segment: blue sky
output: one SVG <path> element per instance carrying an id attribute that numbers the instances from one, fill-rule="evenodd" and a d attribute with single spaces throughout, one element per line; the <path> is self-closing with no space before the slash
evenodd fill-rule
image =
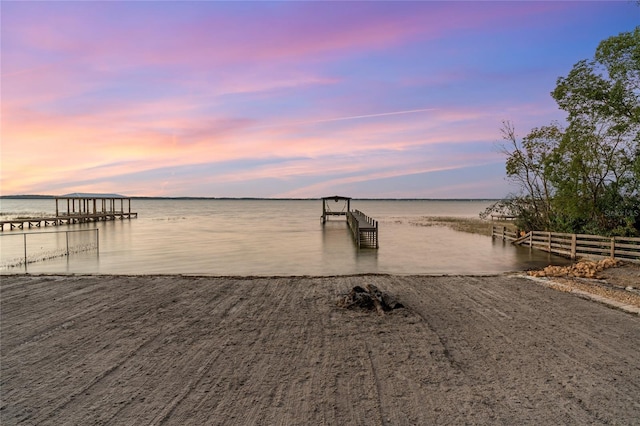
<path id="1" fill-rule="evenodd" d="M 640 7 L 634 2 L 160 2 L 1 2 L 2 111 L 0 192 L 4 195 L 29 193 L 114 192 L 132 196 L 315 197 L 338 193 L 354 197 L 388 198 L 500 198 L 515 190 L 505 179 L 504 158 L 497 150 L 502 120 L 512 121 L 521 137 L 531 129 L 564 118 L 549 94 L 577 61 L 592 58 L 599 41 L 636 27 L 640 22 Z"/>

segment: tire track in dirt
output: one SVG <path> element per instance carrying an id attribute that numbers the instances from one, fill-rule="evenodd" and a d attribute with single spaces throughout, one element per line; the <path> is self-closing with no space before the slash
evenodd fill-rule
<path id="1" fill-rule="evenodd" d="M 74 402 L 78 396 L 88 393 L 94 386 L 99 384 L 110 375 L 113 374 L 127 362 L 137 355 L 142 349 L 158 337 L 157 335 L 156 337 L 145 341 L 136 348 L 131 351 L 120 360 L 113 364 L 82 386 L 81 388 L 66 396 L 65 400 L 64 400 L 56 406 L 49 409 L 45 409 L 39 412 L 40 421 L 45 422 L 54 417 L 59 413 L 65 410 L 65 408 Z"/>
<path id="2" fill-rule="evenodd" d="M 147 379 L 142 381 L 136 379 L 140 374 L 122 378 L 123 382 L 137 381 L 137 391 L 130 395 L 128 401 L 145 400 L 157 400 L 164 401 L 160 410 L 156 409 L 141 410 L 138 405 L 126 403 L 119 412 L 114 413 L 114 419 L 129 419 L 133 422 L 142 422 L 154 424 L 162 424 L 177 416 L 175 411 L 205 379 L 213 363 L 218 359 L 215 353 L 211 356 L 205 337 L 209 337 L 213 341 L 224 344 L 228 337 L 221 336 L 221 341 L 208 331 L 215 328 L 217 322 L 223 319 L 226 315 L 238 302 L 238 298 L 229 287 L 217 287 L 214 292 L 202 291 L 206 286 L 196 280 L 186 289 L 182 288 L 181 298 L 188 300 L 196 300 L 187 308 L 180 300 L 173 309 L 165 300 L 162 314 L 167 316 L 162 332 L 162 339 L 158 339 L 158 344 L 151 348 L 145 356 L 150 359 L 157 359 L 161 362 L 149 363 L 142 363 L 138 368 Z M 178 386 L 166 387 L 165 382 L 184 383 Z M 105 383 L 105 392 L 109 392 L 110 384 Z"/>
<path id="3" fill-rule="evenodd" d="M 425 277 L 375 275 L 334 277 L 224 278 L 160 276 L 150 277 L 13 277 L 0 281 L 2 342 L 2 401 L 0 415 L 1 424 L 248 424 L 337 424 L 566 423 L 633 423 L 640 415 L 640 368 L 637 363 L 637 344 L 640 340 L 640 319 L 515 277 Z M 339 309 L 335 304 L 336 295 L 371 282 L 409 307 L 382 315 Z"/>
<path id="4" fill-rule="evenodd" d="M 450 345 L 445 330 L 440 330 L 432 324 L 417 304 L 417 287 L 406 284 L 414 282 L 412 278 L 390 277 L 377 284 L 379 288 L 385 289 L 401 300 L 409 310 L 404 315 L 415 332 L 410 333 L 405 325 L 390 336 L 394 342 L 387 346 L 393 350 L 379 353 L 380 364 L 392 364 L 398 358 L 405 360 L 399 365 L 407 367 L 382 381 L 382 401 L 386 401 L 385 413 L 389 413 L 388 424 L 435 424 L 456 422 L 457 419 L 473 418 L 473 414 L 479 415 L 487 413 L 473 394 L 473 390 L 459 359 L 455 357 L 456 347 Z M 418 337 L 425 340 L 408 353 L 415 352 L 416 362 L 401 356 L 407 345 Z M 394 406 L 389 404 L 400 400 L 407 403 Z M 459 401 L 465 401 L 469 406 L 460 405 Z M 401 382 L 402 387 L 393 385 Z M 415 410 L 411 407 L 422 407 Z"/>
<path id="5" fill-rule="evenodd" d="M 209 358 L 199 367 L 194 378 L 190 378 L 187 384 L 182 389 L 163 409 L 151 422 L 151 424 L 164 424 L 169 418 L 178 406 L 198 385 L 203 379 L 206 373 L 209 369 L 211 365 L 215 360 L 215 358 Z"/>
<path id="6" fill-rule="evenodd" d="M 383 412 L 383 406 L 381 396 L 381 386 L 380 381 L 376 372 L 376 368 L 371 352 L 369 345 L 365 339 L 365 348 L 368 358 L 370 366 L 371 372 L 375 387 L 376 395 L 377 408 L 380 419 L 380 423 L 383 425 L 386 425 L 385 416 Z"/>
<path id="7" fill-rule="evenodd" d="M 176 292 L 172 290 L 164 292 L 153 291 L 153 278 L 146 288 L 140 288 L 144 294 L 138 294 L 133 297 L 134 302 L 127 297 L 119 301 L 110 301 L 109 306 L 95 304 L 97 312 L 86 311 L 92 314 L 77 322 L 85 325 L 88 332 L 100 328 L 100 323 L 121 322 L 101 337 L 111 342 L 110 347 L 125 345 L 125 347 L 115 348 L 121 353 L 128 343 L 133 343 L 143 338 L 146 333 L 152 337 L 146 342 L 148 343 L 160 335 L 154 327 L 147 332 L 140 330 L 140 322 L 147 322 L 153 325 L 176 297 Z M 98 356 L 99 364 L 104 364 L 103 371 L 91 367 L 88 374 L 81 371 L 86 368 L 78 365 L 68 369 L 76 378 L 66 394 L 71 395 L 72 401 L 68 399 L 58 402 L 58 406 L 65 407 L 71 404 L 78 405 L 75 398 L 77 394 L 72 388 L 80 388 L 82 392 L 86 393 L 94 388 L 110 389 L 109 375 L 120 377 L 118 369 L 128 361 L 136 356 L 145 348 L 144 344 L 131 351 L 129 355 L 122 358 L 114 358 L 110 356 L 109 351 L 96 351 L 82 355 L 82 347 L 75 347 L 75 358 L 84 359 Z M 134 309 L 127 312 L 119 312 L 122 305 L 127 306 L 133 305 Z M 154 293 L 155 303 L 148 301 L 145 293 Z M 187 333 L 191 332 L 192 324 L 181 323 Z M 174 329 L 164 326 L 163 340 L 167 339 L 166 333 Z M 121 314 L 128 314 L 127 321 L 122 321 L 117 317 Z M 64 359 L 69 352 L 64 351 L 60 353 L 59 359 Z M 132 328 L 137 328 L 137 332 L 133 334 L 128 330 Z M 98 317 L 107 313 L 106 318 Z M 96 393 L 100 393 L 100 389 L 96 389 Z M 63 379 L 68 382 L 68 377 Z M 62 376 L 57 380 L 63 380 Z M 45 414 L 44 410 L 39 414 Z M 175 328 L 174 324 L 169 326 Z M 190 301 L 190 305 L 195 305 Z M 81 339 L 88 343 L 86 339 Z"/>
<path id="8" fill-rule="evenodd" d="M 439 330 L 456 338 L 450 339 L 451 351 L 465 371 L 469 383 L 494 397 L 485 398 L 496 411 L 503 412 L 519 411 L 522 407 L 539 408 L 539 399 L 546 399 L 547 410 L 566 422 L 603 421 L 584 402 L 594 389 L 607 386 L 607 377 L 594 367 L 593 361 L 611 353 L 612 349 L 593 355 L 581 353 L 578 339 L 571 329 L 578 328 L 597 341 L 598 335 L 593 333 L 594 326 L 606 321 L 600 310 L 571 296 L 562 298 L 567 307 L 549 312 L 545 305 L 550 293 L 526 287 L 521 280 L 504 278 L 488 280 L 483 278 L 464 277 L 457 283 L 448 283 L 447 289 L 432 285 L 420 287 L 417 291 L 419 300 L 425 300 L 424 292 L 437 297 L 431 290 L 436 290 L 446 294 L 446 298 L 437 298 L 437 303 L 426 309 L 424 304 L 420 305 L 421 314 Z M 567 385 L 565 375 L 573 380 L 577 377 L 591 385 L 581 387 L 582 398 L 575 398 L 566 391 Z M 564 407 L 549 403 L 548 394 L 564 394 L 569 403 Z M 624 394 L 619 394 L 620 402 L 611 402 L 623 411 L 625 404 L 633 404 L 633 399 Z M 464 316 L 450 315 L 456 311 L 456 305 L 461 306 L 467 311 Z M 628 352 L 625 356 L 612 363 L 618 365 L 630 362 Z M 517 392 L 524 382 L 530 382 L 530 392 Z M 510 394 L 502 396 L 500 386 L 511 390 Z M 526 288 L 527 299 L 511 293 L 523 292 Z M 526 322 L 521 319 L 520 311 L 528 311 Z M 492 361 L 481 369 L 484 360 Z M 594 398 L 589 398 L 591 404 L 596 402 Z M 494 285 L 490 282 L 497 281 L 501 284 Z M 606 312 L 617 318 L 616 313 Z M 583 310 L 591 314 L 582 315 Z"/>

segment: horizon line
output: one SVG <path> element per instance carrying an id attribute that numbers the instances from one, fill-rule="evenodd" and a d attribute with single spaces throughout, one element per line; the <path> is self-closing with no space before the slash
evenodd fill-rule
<path id="1" fill-rule="evenodd" d="M 186 200 L 190 199 L 211 200 L 320 200 L 324 197 L 238 197 L 222 196 L 218 197 L 212 196 L 150 196 L 138 195 L 134 196 L 118 195 L 120 197 L 134 199 L 165 199 Z M 428 201 L 491 201 L 505 199 L 503 198 L 493 198 L 489 197 L 471 198 L 467 197 L 447 198 L 406 197 L 383 197 L 379 198 L 367 197 L 349 197 L 353 200 L 394 201 L 417 201 L 421 200 Z M 64 195 L 34 194 L 15 194 L 13 195 L 0 195 L 0 199 L 45 199 L 65 197 Z M 113 194 L 92 194 L 82 198 L 98 198 L 105 195 L 115 195 Z M 336 195 L 331 195 L 330 198 Z"/>

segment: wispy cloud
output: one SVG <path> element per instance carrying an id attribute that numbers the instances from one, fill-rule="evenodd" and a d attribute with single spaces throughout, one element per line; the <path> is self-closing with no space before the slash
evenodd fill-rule
<path id="1" fill-rule="evenodd" d="M 522 130 L 562 117 L 548 94 L 554 83 L 575 62 L 589 56 L 602 36 L 637 26 L 637 6 L 624 3 L 518 2 L 509 3 L 385 2 L 5 2 L 2 7 L 2 108 L 0 181 L 2 193 L 128 192 L 133 195 L 319 196 L 338 186 L 354 193 L 378 190 L 383 194 L 429 194 L 470 191 L 471 182 L 488 182 L 475 188 L 478 196 L 493 191 L 489 186 L 498 172 L 486 165 L 497 160 L 493 145 L 499 137 L 500 121 L 510 119 Z M 435 181 L 446 174 L 448 183 Z"/>
<path id="2" fill-rule="evenodd" d="M 325 123 L 343 121 L 352 120 L 356 120 L 372 118 L 392 116 L 398 115 L 411 114 L 438 110 L 435 108 L 423 108 L 421 109 L 417 109 L 401 111 L 386 112 L 370 114 L 358 115 L 321 119 L 317 119 L 287 123 L 275 124 L 260 126 L 262 128 L 274 127 L 297 126 L 308 124 Z"/>

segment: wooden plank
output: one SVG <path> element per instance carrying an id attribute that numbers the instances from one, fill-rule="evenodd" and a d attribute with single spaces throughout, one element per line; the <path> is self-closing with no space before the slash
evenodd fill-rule
<path id="1" fill-rule="evenodd" d="M 549 234 L 553 236 L 564 237 L 570 238 L 572 234 L 567 233 L 551 232 L 547 232 L 545 233 Z"/>
<path id="2" fill-rule="evenodd" d="M 596 235 L 588 234 L 576 234 L 579 239 L 594 239 L 607 240 L 610 238 Z"/>
<path id="3" fill-rule="evenodd" d="M 616 242 L 618 242 L 618 241 L 627 243 L 627 242 L 631 243 L 636 242 L 636 243 L 640 243 L 640 238 L 634 237 L 616 237 Z"/>
<path id="4" fill-rule="evenodd" d="M 114 220 L 118 219 L 122 220 L 127 219 L 137 218 L 138 216 L 137 212 L 125 213 L 118 212 L 114 213 L 105 213 L 87 214 L 77 213 L 62 215 L 54 217 L 48 217 L 21 219 L 16 220 L 0 221 L 0 231 L 4 231 L 4 226 L 8 225 L 10 230 L 15 228 L 24 229 L 25 224 L 30 228 L 34 227 L 51 226 L 56 226 L 65 224 L 82 223 L 93 221 L 108 220 Z"/>
<path id="5" fill-rule="evenodd" d="M 640 244 L 626 244 L 618 242 L 621 240 L 616 239 L 616 248 L 620 247 L 621 248 L 626 248 L 635 249 L 639 251 L 640 253 Z"/>
<path id="6" fill-rule="evenodd" d="M 615 256 L 617 257 L 621 255 L 630 256 L 636 257 L 636 258 L 640 259 L 640 251 L 636 251 L 618 250 L 616 247 Z"/>
<path id="7" fill-rule="evenodd" d="M 578 239 L 577 244 L 580 246 L 605 246 L 610 247 L 611 244 L 611 240 L 609 239 L 599 241 L 587 240 L 582 240 Z"/>
<path id="8" fill-rule="evenodd" d="M 578 247 L 577 252 L 580 253 L 605 253 L 609 258 L 610 254 L 610 248 L 608 247 L 593 248 L 589 247 Z"/>

